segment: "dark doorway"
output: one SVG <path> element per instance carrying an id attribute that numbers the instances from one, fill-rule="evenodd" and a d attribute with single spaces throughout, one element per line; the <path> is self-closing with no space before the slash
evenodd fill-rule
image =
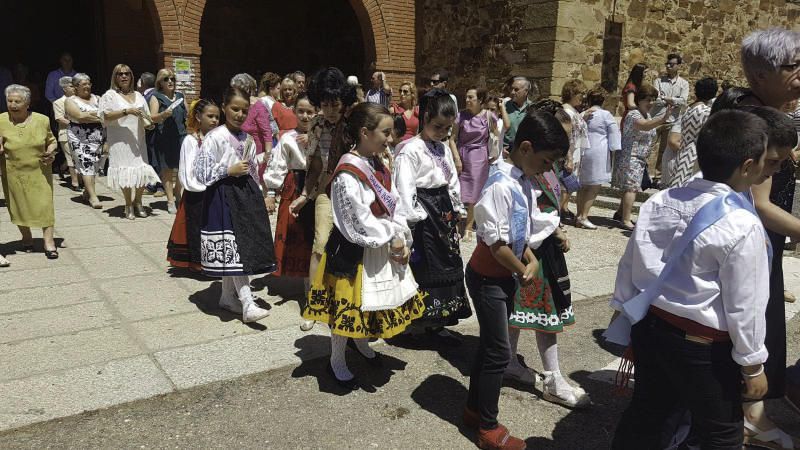
<path id="1" fill-rule="evenodd" d="M 101 46 L 97 34 L 97 15 L 100 6 L 98 0 L 64 0 L 59 2 L 39 1 L 23 1 L 4 2 L 3 11 L 4 23 L 0 30 L 0 42 L 8 43 L 0 54 L 0 66 L 7 68 L 15 73 L 15 82 L 19 83 L 20 72 L 23 65 L 27 70 L 27 79 L 22 83 L 31 88 L 33 96 L 32 110 L 44 113 L 49 111 L 49 102 L 44 98 L 45 83 L 47 74 L 58 67 L 58 59 L 61 52 L 68 51 L 72 53 L 76 70 L 86 72 L 94 79 L 98 72 L 97 57 Z"/>
<path id="2" fill-rule="evenodd" d="M 0 54 L 0 65 L 14 72 L 15 66 L 24 65 L 27 69 L 28 75 L 25 84 L 32 89 L 35 99 L 32 110 L 49 114 L 50 106 L 44 95 L 47 73 L 59 67 L 58 58 L 62 51 L 69 51 L 73 57 L 75 70 L 86 73 L 92 78 L 94 93 L 101 95 L 109 88 L 111 69 L 116 63 L 123 62 L 130 64 L 134 71 L 157 70 L 158 48 L 152 9 L 152 0 L 64 0 L 57 2 L 37 0 L 33 1 L 11 1 L 3 3 L 4 24 L 0 29 L 0 42 L 8 43 Z"/>
<path id="3" fill-rule="evenodd" d="M 309 75 L 321 67 L 337 66 L 346 74 L 356 74 L 363 84 L 365 65 L 364 58 L 365 50 L 359 21 L 348 0 L 336 0 L 314 1 L 300 0 L 291 2 L 255 0 L 242 0 L 235 2 L 224 0 L 207 0 L 201 24 L 200 35 L 202 75 L 202 97 L 219 100 L 231 77 L 236 73 L 247 72 L 258 79 L 262 73 L 269 71 L 283 75 L 299 69 Z"/>
<path id="4" fill-rule="evenodd" d="M 602 87 L 609 92 L 616 92 L 619 82 L 619 72 L 620 64 L 623 23 L 610 20 L 606 20 L 603 42 L 603 54 L 601 82 Z"/>

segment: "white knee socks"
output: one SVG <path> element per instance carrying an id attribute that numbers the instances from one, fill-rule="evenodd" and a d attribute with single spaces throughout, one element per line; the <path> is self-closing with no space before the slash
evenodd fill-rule
<path id="1" fill-rule="evenodd" d="M 336 378 L 342 381 L 346 381 L 354 378 L 354 376 L 348 369 L 345 357 L 346 344 L 348 338 L 341 335 L 331 334 L 331 352 L 330 363 Z"/>
<path id="2" fill-rule="evenodd" d="M 231 277 L 224 277 L 227 278 L 231 278 L 231 280 L 234 285 L 237 295 L 243 306 L 248 303 L 251 303 L 253 299 L 248 276 L 235 276 Z"/>

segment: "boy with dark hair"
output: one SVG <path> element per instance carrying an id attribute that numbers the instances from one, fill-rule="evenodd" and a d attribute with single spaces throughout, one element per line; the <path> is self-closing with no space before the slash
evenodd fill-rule
<path id="1" fill-rule="evenodd" d="M 498 403 L 504 372 L 511 358 L 508 328 L 509 315 L 513 309 L 513 298 L 519 285 L 530 286 L 539 266 L 533 251 L 559 226 L 558 215 L 541 213 L 532 194 L 531 178 L 551 169 L 553 162 L 565 156 L 569 146 L 567 134 L 554 116 L 545 112 L 532 111 L 521 121 L 508 162 L 500 161 L 492 167 L 488 180 L 475 207 L 478 243 L 465 271 L 466 282 L 480 326 L 480 342 L 470 376 L 468 399 L 464 414 L 464 425 L 478 431 L 478 447 L 483 449 L 508 450 L 525 449 L 525 442 L 511 435 L 506 427 L 498 423 Z"/>
<path id="2" fill-rule="evenodd" d="M 711 117 L 699 134 L 697 144 L 698 161 L 704 177 L 693 178 L 685 187 L 668 189 L 653 196 L 642 206 L 637 225 L 620 262 L 611 306 L 621 313 L 605 333 L 609 340 L 623 344 L 629 338 L 636 365 L 636 382 L 632 401 L 620 421 L 612 447 L 616 449 L 639 449 L 660 448 L 665 435 L 669 434 L 667 422 L 676 410 L 687 409 L 691 412 L 691 427 L 686 443 L 704 449 L 741 448 L 743 440 L 743 414 L 741 408 L 743 397 L 757 399 L 766 394 L 767 386 L 763 365 L 769 355 L 764 345 L 765 313 L 769 292 L 769 262 L 771 253 L 764 229 L 752 203 L 750 187 L 766 180 L 777 168 L 777 164 L 766 164 L 769 125 L 760 117 L 745 111 L 723 111 Z"/>

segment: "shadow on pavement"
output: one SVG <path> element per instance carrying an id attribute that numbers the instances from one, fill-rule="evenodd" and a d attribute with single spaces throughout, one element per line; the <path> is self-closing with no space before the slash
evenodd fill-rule
<path id="1" fill-rule="evenodd" d="M 445 375 L 435 374 L 428 377 L 412 392 L 411 397 L 421 408 L 433 414 L 442 420 L 456 427 L 462 435 L 471 441 L 475 440 L 477 434 L 464 426 L 462 420 L 463 409 L 467 398 L 467 389 L 462 383 Z"/>
<path id="2" fill-rule="evenodd" d="M 606 329 L 594 329 L 592 333 L 596 343 L 599 347 L 609 353 L 615 355 L 613 356 L 621 357 L 625 351 L 626 348 L 624 346 L 616 344 L 609 342 L 602 336 Z"/>
<path id="3" fill-rule="evenodd" d="M 530 437 L 526 439 L 527 447 L 533 449 L 602 449 L 610 447 L 619 417 L 629 401 L 628 397 L 615 394 L 612 385 L 590 379 L 591 372 L 585 371 L 576 371 L 571 374 L 571 379 L 578 382 L 579 386 L 589 393 L 594 403 L 592 407 L 582 410 L 569 410 L 568 414 L 558 421 L 553 429 L 550 437 Z"/>
<path id="4" fill-rule="evenodd" d="M 254 291 L 258 292 L 266 288 L 268 291 L 267 295 L 281 297 L 281 300 L 275 304 L 279 306 L 291 300 L 298 301 L 302 307 L 305 303 L 305 291 L 303 278 L 297 277 L 276 277 L 272 275 L 268 275 L 260 278 L 254 278 L 251 282 Z"/>
<path id="5" fill-rule="evenodd" d="M 207 276 L 202 272 L 195 272 L 185 268 L 174 267 L 170 267 L 167 271 L 168 275 L 172 278 L 182 278 L 191 279 L 197 281 L 209 281 L 216 280 L 218 279 Z"/>
<path id="6" fill-rule="evenodd" d="M 339 396 L 347 395 L 350 391 L 340 386 L 329 374 L 327 369 L 330 341 L 329 337 L 317 335 L 307 335 L 295 341 L 295 347 L 299 350 L 294 354 L 303 362 L 293 370 L 291 376 L 295 378 L 313 377 L 317 379 L 319 391 Z M 355 351 L 348 348 L 346 353 L 348 368 L 355 375 L 361 390 L 370 393 L 376 392 L 379 387 L 385 386 L 396 372 L 405 370 L 407 362 L 380 352 L 383 367 L 373 367 L 366 363 L 363 357 Z"/>
<path id="7" fill-rule="evenodd" d="M 449 331 L 452 336 L 461 341 L 461 344 L 457 346 L 452 345 L 440 339 L 435 335 L 424 333 L 419 333 L 413 334 L 408 332 L 387 340 L 386 341 L 389 345 L 406 349 L 436 351 L 442 359 L 446 360 L 449 364 L 458 370 L 462 375 L 467 376 L 469 375 L 478 344 L 479 340 L 478 336 L 472 335 L 465 335 L 450 329 Z"/>
<path id="8" fill-rule="evenodd" d="M 217 317 L 223 322 L 227 322 L 233 320 L 241 320 L 241 315 L 235 314 L 225 310 L 221 309 L 218 305 L 221 294 L 221 287 L 222 285 L 220 281 L 214 281 L 208 287 L 189 296 L 189 301 L 197 306 L 199 310 L 207 315 Z M 260 331 L 267 330 L 267 327 L 259 323 L 245 323 L 249 328 Z M 257 301 L 261 307 L 265 306 Z"/>

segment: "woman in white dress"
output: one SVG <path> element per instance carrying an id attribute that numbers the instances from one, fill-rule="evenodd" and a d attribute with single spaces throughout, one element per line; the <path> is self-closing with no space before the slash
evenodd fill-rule
<path id="1" fill-rule="evenodd" d="M 587 114 L 590 118 L 587 122 L 590 147 L 584 151 L 579 169 L 579 176 L 581 187 L 577 195 L 577 215 L 575 223 L 575 227 L 593 230 L 598 228 L 588 220 L 589 211 L 600 190 L 600 186 L 610 182 L 612 169 L 611 158 L 612 153 L 621 149 L 621 134 L 619 126 L 611 113 L 602 107 L 607 94 L 605 90 L 599 87 L 589 91 L 587 95 L 587 102 L 589 106 Z"/>
<path id="2" fill-rule="evenodd" d="M 149 165 L 145 137 L 145 127 L 153 127 L 148 106 L 143 96 L 135 90 L 133 72 L 126 64 L 118 64 L 112 71 L 111 87 L 100 99 L 100 114 L 106 128 L 106 139 L 109 146 L 109 160 L 108 179 L 109 187 L 114 190 L 122 190 L 125 200 L 125 217 L 132 220 L 136 217 L 148 217 L 142 206 L 142 195 L 145 185 L 159 183 L 159 178 L 153 168 Z"/>

